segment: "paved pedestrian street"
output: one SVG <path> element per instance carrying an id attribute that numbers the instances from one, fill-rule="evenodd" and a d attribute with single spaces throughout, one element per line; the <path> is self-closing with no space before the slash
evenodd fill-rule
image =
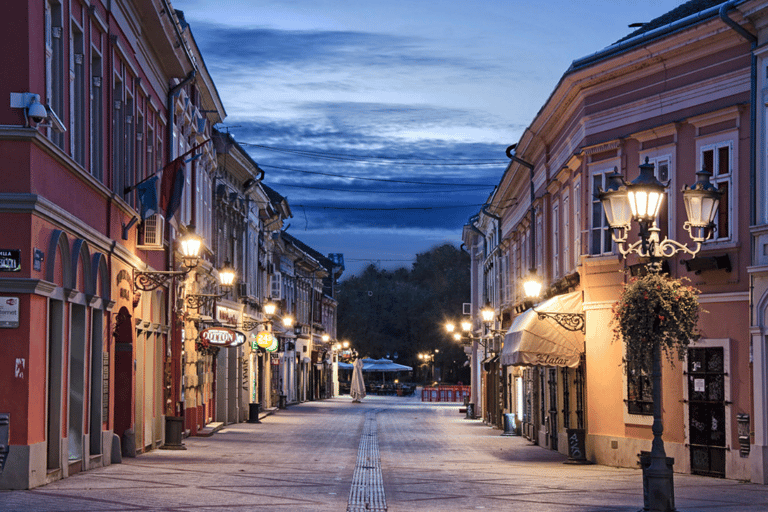
<path id="1" fill-rule="evenodd" d="M 641 470 L 589 465 L 568 465 L 562 455 L 533 445 L 521 437 L 504 437 L 478 420 L 464 420 L 457 404 L 424 404 L 417 398 L 368 396 L 359 404 L 345 397 L 296 405 L 264 417 L 260 424 L 241 423 L 227 426 L 210 437 L 187 438 L 184 451 L 156 450 L 112 466 L 93 470 L 33 490 L 0 492 L 0 510 L 5 511 L 284 511 L 461 511 L 465 510 L 544 511 L 637 511 L 643 508 Z M 768 511 L 768 489 L 761 485 L 675 474 L 676 505 L 679 511 Z"/>

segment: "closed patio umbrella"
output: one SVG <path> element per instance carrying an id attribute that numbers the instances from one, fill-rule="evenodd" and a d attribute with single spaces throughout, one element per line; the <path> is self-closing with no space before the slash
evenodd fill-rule
<path id="1" fill-rule="evenodd" d="M 365 385 L 363 375 L 363 363 L 362 359 L 357 359 L 354 364 L 350 392 L 353 402 L 360 402 L 366 396 Z"/>

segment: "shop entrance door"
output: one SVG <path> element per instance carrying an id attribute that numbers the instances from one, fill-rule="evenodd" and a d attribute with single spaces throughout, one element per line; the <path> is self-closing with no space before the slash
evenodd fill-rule
<path id="1" fill-rule="evenodd" d="M 725 391 L 724 352 L 722 347 L 713 347 L 709 348 L 693 348 L 688 350 L 688 379 L 691 470 L 693 474 L 725 478 L 726 435 L 725 426 Z"/>

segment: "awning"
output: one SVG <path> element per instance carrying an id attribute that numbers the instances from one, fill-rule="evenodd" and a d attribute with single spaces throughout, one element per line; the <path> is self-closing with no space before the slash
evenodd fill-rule
<path id="1" fill-rule="evenodd" d="M 584 335 L 580 330 L 570 331 L 564 328 L 551 317 L 540 319 L 537 311 L 551 313 L 583 313 L 582 300 L 582 291 L 552 297 L 535 307 L 536 311 L 530 308 L 516 318 L 504 338 L 504 344 L 501 354 L 501 361 L 503 366 L 545 366 L 578 367 L 584 348 Z"/>

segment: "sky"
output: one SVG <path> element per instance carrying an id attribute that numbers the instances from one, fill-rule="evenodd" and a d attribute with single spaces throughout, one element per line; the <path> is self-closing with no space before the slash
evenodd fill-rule
<path id="1" fill-rule="evenodd" d="M 518 141 L 573 60 L 595 53 L 633 31 L 631 23 L 650 21 L 685 2 L 678 0 L 549 0 L 482 0 L 175 0 L 172 7 L 183 11 L 228 114 L 218 129 L 232 134 L 265 172 L 265 183 L 287 198 L 294 216 L 287 221 L 289 233 L 323 254 L 344 253 L 347 276 L 359 274 L 370 263 L 385 269 L 410 268 L 416 255 L 446 242 L 460 247 L 463 226 L 478 212 L 498 183 L 508 163 L 504 148 Z"/>

